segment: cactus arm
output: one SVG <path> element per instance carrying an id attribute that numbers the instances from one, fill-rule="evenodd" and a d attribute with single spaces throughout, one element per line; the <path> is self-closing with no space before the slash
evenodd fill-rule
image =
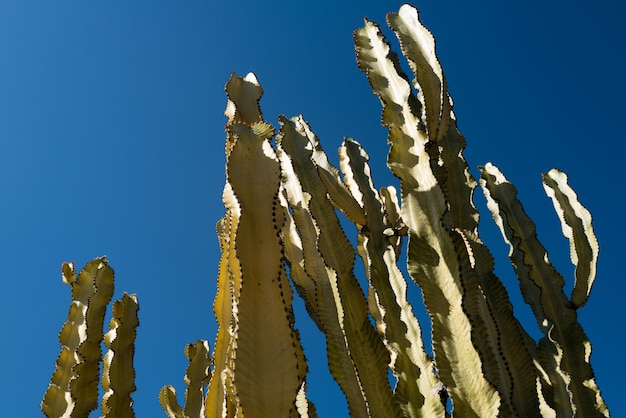
<path id="1" fill-rule="evenodd" d="M 100 372 L 100 362 L 102 358 L 101 342 L 103 338 L 103 327 L 106 308 L 113 295 L 114 287 L 114 271 L 103 260 L 96 259 L 88 264 L 81 274 L 85 273 L 91 275 L 96 292 L 89 298 L 86 321 L 87 329 L 87 338 L 77 351 L 84 361 L 74 367 L 77 378 L 72 380 L 70 384 L 77 403 L 72 415 L 81 416 L 95 410 L 98 406 L 98 384 Z"/>
<path id="2" fill-rule="evenodd" d="M 76 350 L 85 336 L 85 330 L 81 328 L 80 324 L 84 324 L 84 320 L 86 312 L 86 298 L 79 300 L 73 300 L 70 306 L 68 317 L 59 334 L 59 340 L 61 344 L 61 351 L 57 359 L 51 381 L 42 401 L 41 408 L 44 414 L 50 418 L 54 418 L 68 415 L 72 411 L 74 403 L 70 390 L 69 383 L 73 376 L 73 367 L 79 360 L 76 354 Z M 84 284 L 77 284 L 74 263 L 62 263 L 62 278 L 64 283 L 71 286 L 73 295 L 73 287 L 81 285 L 91 287 L 88 283 Z M 78 292 L 79 295 L 84 292 Z"/>
<path id="3" fill-rule="evenodd" d="M 296 228 L 296 224 L 292 215 L 289 211 L 285 211 L 286 215 L 286 220 L 283 232 L 285 237 L 284 242 L 286 261 L 289 266 L 291 279 L 299 295 L 304 302 L 309 316 L 321 331 L 325 328 L 320 318 L 320 313 L 317 299 L 318 299 L 316 282 L 307 272 L 304 267 L 304 252 L 303 243 Z M 282 207 L 288 208 L 288 203 L 287 198 L 284 193 L 280 195 Z M 302 233 L 304 237 L 310 237 L 311 234 Z M 311 223 L 306 225 L 312 227 Z"/>
<path id="4" fill-rule="evenodd" d="M 345 327 L 345 315 L 338 289 L 336 272 L 325 264 L 317 246 L 319 228 L 310 211 L 311 195 L 303 191 L 300 183 L 293 170 L 290 158 L 283 152 L 280 143 L 278 151 L 283 173 L 283 180 L 289 205 L 293 212 L 292 217 L 293 221 L 286 235 L 286 255 L 290 268 L 292 280 L 305 302 L 309 312 L 315 312 L 312 316 L 319 328 L 326 336 L 327 353 L 329 370 L 345 395 L 351 416 L 368 416 L 367 404 L 360 381 L 347 345 Z"/>
<path id="5" fill-rule="evenodd" d="M 538 280 L 548 281 L 546 286 L 557 287 L 562 291 L 563 279 L 549 263 L 544 261 L 545 251 L 535 238 L 528 238 L 536 234 L 535 225 L 524 213 L 520 203 L 515 198 L 517 192 L 496 167 L 489 163 L 481 169 L 481 185 L 486 198 L 488 207 L 505 240 L 511 248 L 509 255 L 520 282 L 520 288 L 525 301 L 529 304 L 536 318 L 539 327 L 545 335 L 549 335 L 552 326 L 547 319 L 542 297 L 546 297 Z M 551 342 L 551 339 L 544 338 L 539 341 L 535 355 L 540 369 L 545 372 L 545 376 L 540 375 L 541 391 L 550 395 L 545 397 L 547 404 L 554 409 L 557 416 L 573 416 L 567 387 L 569 379 L 559 365 L 562 361 L 562 350 Z M 542 254 L 535 267 L 530 260 L 532 252 L 527 256 L 525 252 L 532 250 L 537 254 Z M 566 305 L 566 298 L 555 302 Z M 523 251 L 520 245 L 522 241 L 526 242 Z M 545 303 L 551 303 L 548 297 Z M 521 216 L 514 216 L 517 212 Z"/>
<path id="6" fill-rule="evenodd" d="M 393 199 L 384 200 L 395 207 L 388 212 L 393 216 L 386 218 L 382 200 L 374 187 L 367 162 L 369 158 L 361 146 L 355 141 L 347 139 L 340 149 L 340 165 L 345 180 L 354 196 L 359 196 L 367 217 L 367 230 L 362 229 L 359 238 L 359 251 L 366 266 L 366 272 L 371 286 L 370 301 L 374 302 L 374 309 L 370 308 L 377 322 L 377 326 L 391 355 L 391 368 L 398 381 L 393 395 L 401 406 L 406 416 L 441 417 L 445 416 L 445 410 L 437 393 L 432 390 L 441 383 L 434 373 L 434 363 L 424 350 L 420 326 L 406 297 L 406 282 L 397 264 L 395 246 L 389 241 L 396 238 L 395 229 L 399 221 Z"/>
<path id="7" fill-rule="evenodd" d="M 41 407 L 45 415 L 49 417 L 69 416 L 71 414 L 86 415 L 97 408 L 98 394 L 99 362 L 101 358 L 100 341 L 102 341 L 104 314 L 113 292 L 113 271 L 104 257 L 100 257 L 88 262 L 77 277 L 73 263 L 64 263 L 62 267 L 63 281 L 71 286 L 72 300 L 67 320 L 63 326 L 59 335 L 61 350 L 49 387 L 44 396 Z"/>
<path id="8" fill-rule="evenodd" d="M 357 225 L 363 225 L 367 222 L 363 209 L 341 179 L 339 174 L 339 170 L 330 164 L 326 155 L 321 148 L 314 148 L 311 157 L 318 175 L 324 186 L 333 205 L 337 208 L 351 221 Z M 302 123 L 300 127 L 309 139 L 315 137 L 307 123 Z M 298 118 L 302 119 L 302 115 Z"/>
<path id="9" fill-rule="evenodd" d="M 524 298 L 533 308 L 539 324 L 546 336 L 539 344 L 537 358 L 549 375 L 555 398 L 553 404 L 557 409 L 557 417 L 561 414 L 587 416 L 608 416 L 608 410 L 600 394 L 590 362 L 591 344 L 577 320 L 577 313 L 563 292 L 564 279 L 549 262 L 546 251 L 537 238 L 534 224 L 526 214 L 516 196 L 517 192 L 514 187 L 495 166 L 488 164 L 481 168 L 481 180 L 489 208 L 511 249 L 510 256 L 519 279 Z"/>
<path id="10" fill-rule="evenodd" d="M 311 198 L 302 189 L 291 169 L 286 169 L 292 164 L 279 147 L 278 151 L 284 175 L 284 185 L 293 214 L 285 233 L 285 253 L 290 269 L 290 274 L 296 288 L 305 302 L 305 306 L 318 327 L 326 336 L 327 353 L 329 370 L 345 395 L 351 416 L 368 416 L 367 407 L 360 382 L 347 347 L 343 310 L 337 287 L 337 273 L 325 265 L 317 247 L 317 239 L 318 228 L 311 215 L 309 205 Z"/>
<path id="11" fill-rule="evenodd" d="M 159 401 L 162 408 L 165 412 L 169 418 L 185 418 L 185 416 L 182 408 L 177 401 L 175 388 L 172 386 L 164 386 L 161 390 L 159 394 Z"/>
<path id="12" fill-rule="evenodd" d="M 493 258 L 478 236 L 479 213 L 473 203 L 473 193 L 478 183 L 471 175 L 462 153 L 466 145 L 465 140 L 457 128 L 456 120 L 442 67 L 437 58 L 434 38 L 420 21 L 417 9 L 406 4 L 396 13 L 388 14 L 387 20 L 399 40 L 403 54 L 408 60 L 415 77 L 413 84 L 418 91 L 418 98 L 423 105 L 425 123 L 430 144 L 426 147 L 431 159 L 431 167 L 445 198 L 448 207 L 442 220 L 447 229 L 452 230 L 453 241 L 460 255 L 461 277 L 467 294 L 463 304 L 472 323 L 472 341 L 481 354 L 485 375 L 489 381 L 496 385 L 502 397 L 503 407 L 507 404 L 522 416 L 534 416 L 538 414 L 538 403 L 534 391 L 536 377 L 531 354 L 535 350 L 534 343 L 515 318 L 506 290 L 500 281 L 493 273 Z"/>
<path id="13" fill-rule="evenodd" d="M 481 171 L 481 185 L 487 201 L 487 205 L 495 222 L 498 226 L 505 241 L 510 247 L 509 257 L 519 278 L 521 291 L 525 301 L 529 304 L 536 318 L 537 323 L 541 331 L 546 335 L 550 329 L 545 316 L 544 307 L 541 298 L 542 291 L 539 283 L 532 279 L 529 264 L 524 260 L 525 253 L 519 249 L 520 242 L 536 234 L 535 224 L 525 215 L 509 218 L 509 214 L 524 213 L 520 203 L 515 198 L 517 192 L 512 184 L 508 182 L 502 173 L 492 164 L 488 163 L 483 167 L 478 167 Z M 540 278 L 545 277 L 551 287 L 562 289 L 564 283 L 563 279 L 553 268 L 550 263 L 540 262 L 536 268 L 541 268 L 541 273 L 535 273 Z M 531 239 L 525 246 L 540 245 L 536 239 Z M 567 300 L 556 300 L 556 304 L 566 304 Z M 542 246 L 532 250 L 539 251 L 544 250 Z M 515 222 L 514 230 L 511 222 Z M 516 236 L 513 231 L 519 231 Z"/>
<path id="14" fill-rule="evenodd" d="M 489 163 L 480 168 L 481 172 L 481 182 L 489 208 L 506 241 L 511 248 L 510 256 L 522 285 L 523 296 L 533 309 L 539 326 L 545 334 L 549 332 L 553 323 L 548 316 L 548 311 L 554 312 L 561 311 L 560 307 L 565 307 L 568 301 L 563 292 L 564 279 L 547 260 L 547 253 L 536 237 L 536 228 L 532 221 L 525 213 L 521 204 L 517 199 L 517 192 L 515 188 L 494 165 Z"/>
<path id="15" fill-rule="evenodd" d="M 435 52 L 435 39 L 428 29 L 419 21 L 418 9 L 408 4 L 404 4 L 397 13 L 388 13 L 387 22 L 398 38 L 403 54 L 408 60 L 410 68 L 416 77 L 413 81 L 413 85 L 419 92 L 420 102 L 424 104 L 425 110 L 425 123 L 429 138 L 434 142 L 438 142 L 448 134 L 452 104 L 447 92 L 447 85 L 442 69 Z"/>
<path id="16" fill-rule="evenodd" d="M 294 253 L 299 258 L 291 258 L 293 253 L 286 252 L 292 272 L 302 271 L 291 278 L 296 282 L 304 282 L 299 287 L 308 306 L 315 307 L 318 327 L 326 336 L 328 362 L 329 370 L 345 395 L 351 416 L 368 416 L 368 408 L 359 377 L 348 348 L 345 326 L 346 317 L 338 287 L 338 273 L 330 266 L 326 265 L 317 245 L 321 227 L 315 220 L 311 212 L 311 206 L 316 196 L 307 191 L 301 181 L 317 179 L 317 174 L 310 170 L 316 176 L 309 179 L 298 175 L 294 167 L 299 161 L 292 161 L 292 157 L 285 148 L 290 143 L 294 141 L 289 138 L 300 139 L 302 143 L 308 145 L 308 141 L 296 128 L 294 122 L 280 117 L 281 131 L 277 139 L 278 150 L 283 176 L 283 185 L 289 205 L 293 213 L 294 228 L 289 230 L 292 244 L 302 248 L 301 253 Z M 315 185 L 318 191 L 318 196 L 323 193 L 323 187 L 318 180 Z M 336 249 L 342 251 L 342 255 L 348 253 L 345 244 Z M 312 285 L 302 281 L 309 277 Z M 308 154 L 302 160 L 308 163 Z M 295 235 L 296 227 L 300 234 Z M 350 259 L 349 253 L 345 258 Z"/>
<path id="17" fill-rule="evenodd" d="M 457 230 L 452 236 L 457 248 L 461 270 L 461 275 L 466 294 L 463 306 L 472 322 L 472 340 L 479 351 L 482 359 L 485 376 L 498 388 L 503 404 L 500 409 L 510 414 L 521 416 L 539 416 L 539 406 L 536 388 L 537 373 L 532 359 L 535 351 L 535 343 L 514 316 L 512 307 L 505 287 L 493 272 L 493 258 L 478 236 L 468 231 Z M 467 303 L 473 300 L 477 302 Z"/>
<path id="18" fill-rule="evenodd" d="M 185 355 L 189 361 L 189 365 L 184 379 L 187 386 L 185 394 L 185 405 L 184 412 L 177 400 L 175 388 L 171 386 L 164 386 L 159 393 L 159 399 L 161 406 L 167 414 L 169 418 L 201 418 L 205 416 L 205 403 L 204 389 L 210 378 L 210 369 L 211 364 L 209 344 L 206 340 L 199 340 L 194 343 L 187 344 L 185 348 Z"/>
<path id="19" fill-rule="evenodd" d="M 136 329 L 139 324 L 137 313 L 139 308 L 136 295 L 129 295 L 125 293 L 121 299 L 114 302 L 112 307 L 113 316 L 110 322 L 110 329 L 104 337 L 104 343 L 109 349 L 103 360 L 103 369 L 102 384 L 104 391 L 102 402 L 102 409 L 103 417 L 135 417 L 132 407 L 133 402 L 130 395 L 137 389 L 134 383 L 135 375 L 133 359 L 135 349 L 134 344 L 136 336 Z"/>
<path id="20" fill-rule="evenodd" d="M 596 267 L 599 250 L 598 242 L 593 230 L 591 214 L 587 209 L 580 204 L 576 194 L 568 184 L 566 174 L 556 169 L 552 169 L 548 173 L 543 175 L 543 183 L 546 193 L 552 200 L 556 211 L 561 223 L 563 233 L 570 243 L 570 256 L 573 263 L 576 267 L 575 274 L 575 281 L 571 297 L 571 301 L 576 308 L 582 307 L 587 301 L 596 275 Z"/>
<path id="21" fill-rule="evenodd" d="M 443 70 L 437 58 L 434 38 L 420 21 L 417 9 L 409 5 L 403 5 L 397 14 L 391 13 L 387 15 L 387 20 L 399 40 L 402 51 L 415 75 L 413 86 L 418 90 L 418 99 L 423 105 L 425 123 L 429 141 L 426 145 L 426 150 L 430 156 L 432 170 L 445 197 L 447 208 L 442 221 L 451 234 L 452 241 L 459 255 L 460 276 L 464 290 L 463 306 L 472 324 L 472 341 L 483 361 L 483 370 L 487 379 L 497 387 L 502 399 L 501 410 L 513 408 L 521 416 L 533 416 L 538 414 L 538 404 L 534 395 L 535 377 L 530 350 L 534 351 L 534 344 L 514 317 L 506 291 L 493 272 L 493 261 L 491 255 L 478 236 L 478 212 L 473 203 L 473 195 L 477 182 L 471 175 L 462 153 L 466 145 L 465 140 L 457 128 Z"/>
<path id="22" fill-rule="evenodd" d="M 483 375 L 481 360 L 471 341 L 471 322 L 463 310 L 464 290 L 459 277 L 460 268 L 455 247 L 450 237 L 450 232 L 443 227 L 442 220 L 447 207 L 444 195 L 430 166 L 430 156 L 426 149 L 428 139 L 424 121 L 420 119 L 421 105 L 412 93 L 406 77 L 399 68 L 396 56 L 391 52 L 377 26 L 366 20 L 365 26 L 354 33 L 358 65 L 366 74 L 375 93 L 383 104 L 382 123 L 389 128 L 389 141 L 391 148 L 388 158 L 388 164 L 391 170 L 402 182 L 402 218 L 409 228 L 409 241 L 408 254 L 409 272 L 422 290 L 425 303 L 433 324 L 433 344 L 438 374 L 450 392 L 457 414 L 464 416 L 497 416 L 501 401 L 497 391 Z"/>
<path id="23" fill-rule="evenodd" d="M 204 389 L 210 378 L 211 374 L 209 369 L 211 364 L 209 343 L 205 340 L 199 340 L 194 343 L 188 344 L 185 348 L 185 355 L 188 359 L 189 363 L 184 380 L 187 385 L 185 396 L 185 416 L 192 418 L 201 418 L 205 416 L 204 403 Z"/>
<path id="24" fill-rule="evenodd" d="M 318 169 L 318 174 L 328 193 L 328 196 L 335 207 L 342 211 L 345 216 L 356 225 L 363 225 L 366 223 L 365 214 L 354 198 L 348 191 L 346 187 L 340 179 L 338 173 L 331 172 L 330 168 L 334 168 L 325 161 L 326 164 L 328 164 L 328 168 L 320 165 L 320 162 L 316 162 Z"/>
<path id="25" fill-rule="evenodd" d="M 318 281 L 318 304 L 327 337 L 329 368 L 347 396 L 351 416 L 367 416 L 355 408 L 362 408 L 363 404 L 358 399 L 358 385 L 360 385 L 363 399 L 367 401 L 367 412 L 373 416 L 401 416 L 401 411 L 394 401 L 387 377 L 388 354 L 368 318 L 366 300 L 352 270 L 355 258 L 354 250 L 342 230 L 334 210 L 327 198 L 327 191 L 318 174 L 315 162 L 327 159 L 319 155 L 322 151 L 318 141 L 302 118 L 287 119 L 281 116 L 281 131 L 277 139 L 285 179 L 284 183 L 297 226 L 307 243 L 316 243 L 315 248 L 310 248 L 311 258 L 304 252 L 304 266 Z M 355 371 L 349 372 L 350 380 L 346 379 L 338 372 L 347 367 L 344 360 L 347 355 Z M 299 221 L 314 227 L 300 228 Z M 305 237 L 303 230 L 313 233 L 311 237 Z M 357 382 L 351 377 L 356 375 Z"/>

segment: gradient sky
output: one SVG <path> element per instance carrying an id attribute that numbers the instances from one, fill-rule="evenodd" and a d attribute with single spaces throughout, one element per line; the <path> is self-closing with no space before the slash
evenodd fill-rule
<path id="1" fill-rule="evenodd" d="M 207 338 L 212 346 L 216 328 L 212 309 L 219 253 L 214 227 L 224 210 L 220 200 L 224 179 L 224 85 L 232 71 L 242 75 L 254 70 L 266 91 L 261 103 L 267 121 L 277 125 L 277 115 L 305 115 L 334 163 L 343 136 L 355 137 L 368 150 L 377 187 L 396 182 L 386 171 L 386 132 L 379 124 L 381 107 L 355 62 L 351 35 L 365 16 L 382 24 L 391 41 L 396 41 L 384 24 L 385 12 L 397 11 L 402 1 L 328 1 L 306 2 L 207 1 L 45 2 L 6 0 L 0 2 L 0 291 L 4 298 L 0 311 L 4 336 L 0 351 L 0 397 L 5 417 L 40 417 L 39 404 L 48 385 L 59 350 L 58 334 L 69 309 L 70 289 L 61 282 L 60 263 L 74 259 L 78 269 L 95 256 L 106 255 L 116 273 L 116 299 L 125 291 L 138 294 L 141 323 L 136 344 L 137 392 L 133 395 L 137 417 L 165 417 L 158 403 L 159 388 L 173 383 L 182 397 L 186 364 L 183 350 L 186 343 Z M 571 288 L 573 273 L 568 247 L 551 204 L 542 189 L 540 174 L 555 166 L 566 172 L 582 203 L 590 209 L 601 248 L 597 278 L 589 303 L 578 316 L 593 345 L 592 364 L 604 397 L 614 417 L 624 416 L 624 307 L 623 239 L 626 234 L 624 219 L 624 132 L 622 126 L 626 88 L 626 26 L 622 23 L 626 6 L 616 1 L 425 1 L 417 2 L 423 22 L 437 37 L 438 52 L 454 99 L 459 126 L 469 143 L 465 155 L 476 176 L 476 167 L 492 160 L 517 187 L 526 209 L 537 224 L 539 236 Z M 296 319 L 310 363 L 309 393 L 321 417 L 347 417 L 346 403 L 326 370 L 324 339 L 302 312 L 301 301 L 296 300 Z M 509 289 L 518 314 L 527 319 L 529 308 L 520 305 L 519 289 L 507 258 L 508 249 L 486 210 L 481 192 L 475 194 L 482 213 L 481 233 L 496 259 L 497 273 Z M 523 319 L 535 336 L 534 322 Z"/>

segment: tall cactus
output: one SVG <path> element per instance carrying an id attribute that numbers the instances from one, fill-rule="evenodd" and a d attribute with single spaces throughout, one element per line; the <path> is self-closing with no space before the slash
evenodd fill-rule
<path id="1" fill-rule="evenodd" d="M 481 183 L 488 198 L 490 210 L 512 248 L 511 255 L 526 301 L 532 306 L 545 337 L 536 343 L 515 318 L 505 287 L 495 275 L 492 256 L 478 235 L 479 214 L 471 198 L 478 183 L 472 176 L 462 153 L 466 143 L 457 126 L 445 77 L 435 53 L 435 39 L 420 22 L 417 9 L 406 4 L 387 18 L 415 77 L 410 82 L 376 23 L 368 21 L 354 33 L 357 61 L 383 106 L 382 122 L 389 130 L 388 166 L 401 183 L 399 200 L 393 187 L 376 190 L 363 146 L 348 138 L 339 149 L 340 169 L 331 166 L 319 140 L 302 116 L 289 119 L 282 116 L 274 148 L 269 143 L 274 130 L 262 120 L 258 105 L 262 90 L 255 76 L 232 77 L 226 88 L 228 96 L 227 182 L 224 197 L 228 212 L 217 228 L 223 252 L 215 310 L 220 326 L 213 356 L 214 370 L 208 393 L 206 416 L 252 416 L 238 388 L 251 382 L 239 376 L 242 355 L 237 341 L 248 331 L 240 326 L 247 311 L 242 303 L 247 257 L 272 259 L 267 252 L 275 244 L 281 245 L 292 282 L 315 323 L 326 336 L 329 369 L 346 396 L 351 416 L 396 417 L 428 417 L 449 415 L 446 400 L 449 395 L 455 416 L 609 416 L 589 364 L 590 345 L 576 319 L 576 310 L 586 303 L 593 281 L 598 250 L 589 214 L 580 204 L 560 171 L 544 174 L 544 187 L 554 202 L 566 236 L 570 239 L 572 259 L 577 266 L 576 283 L 570 300 L 562 292 L 563 279 L 553 269 L 515 197 L 514 189 L 490 163 L 481 169 Z M 407 281 L 397 263 L 404 236 L 408 238 L 407 254 L 409 279 L 420 287 L 432 324 L 433 359 L 428 355 L 422 341 L 420 326 L 406 297 Z M 281 305 L 291 318 L 290 298 L 271 298 L 256 294 L 260 309 L 268 314 Z M 341 211 L 357 227 L 356 248 L 343 232 L 335 210 Z M 364 262 L 368 288 L 362 290 L 353 270 L 357 252 Z M 239 196 L 246 191 L 257 194 L 257 205 L 245 207 Z M 255 213 L 247 215 L 261 224 L 242 228 L 239 223 L 247 208 Z M 268 177 L 259 165 L 264 160 L 274 168 Z M 392 391 L 386 374 L 389 367 L 396 378 Z M 233 151 L 243 146 L 247 153 L 244 161 Z M 266 393 L 260 378 L 255 393 Z M 282 270 L 278 270 L 276 283 L 284 283 Z M 287 334 L 296 335 L 289 320 Z M 263 239 L 254 234 L 268 228 Z M 296 402 L 294 389 L 289 402 Z"/>
<path id="2" fill-rule="evenodd" d="M 357 62 L 382 105 L 382 123 L 388 130 L 388 167 L 401 183 L 399 192 L 392 186 L 376 189 L 365 149 L 354 139 L 346 138 L 339 149 L 339 168 L 332 166 L 318 138 L 302 116 L 280 118 L 278 132 L 263 119 L 259 104 L 263 89 L 253 72 L 243 77 L 233 74 L 226 85 L 226 182 L 222 196 L 226 212 L 216 225 L 221 252 L 214 308 L 218 329 L 211 354 L 208 340 L 199 340 L 186 346 L 185 405 L 179 405 L 174 387 L 165 385 L 158 396 L 168 417 L 317 417 L 316 408 L 306 395 L 307 366 L 292 307 L 293 286 L 319 330 L 325 334 L 329 370 L 344 394 L 352 417 L 571 417 L 609 417 L 609 411 L 603 400 L 590 363 L 591 345 L 577 318 L 593 287 L 599 248 L 589 214 L 567 182 L 567 175 L 555 169 L 543 175 L 543 186 L 554 205 L 576 267 L 572 295 L 563 293 L 564 279 L 552 265 L 517 197 L 515 187 L 490 162 L 480 169 L 480 180 L 473 179 L 463 154 L 466 143 L 457 126 L 451 98 L 431 33 L 422 25 L 416 8 L 404 5 L 386 18 L 415 77 L 410 81 L 377 24 L 367 20 L 354 34 Z M 59 338 L 63 347 L 41 408 L 48 417 L 86 416 L 97 407 L 99 363 L 103 361 L 102 384 L 104 391 L 102 407 L 103 416 L 133 416 L 131 395 L 134 391 L 133 347 L 137 324 L 137 297 L 126 295 L 114 304 L 109 333 L 103 335 L 104 312 L 113 294 L 113 272 L 103 256 L 88 263 L 77 277 L 72 264 L 63 264 L 63 280 L 72 287 L 73 302 Z M 510 256 L 524 299 L 531 307 L 543 336 L 536 342 L 516 319 L 506 289 L 494 272 L 494 260 L 478 234 L 479 214 L 472 197 L 479 184 L 487 199 L 488 209 L 510 247 Z M 407 287 L 418 285 L 431 323 L 432 351 L 424 347 L 421 326 L 407 297 Z M 351 239 L 343 230 L 339 212 L 356 226 L 357 235 Z M 354 270 L 358 255 L 365 266 L 364 289 Z M 109 349 L 103 360 L 100 347 L 102 340 Z M 407 266 L 398 266 L 405 248 Z"/>

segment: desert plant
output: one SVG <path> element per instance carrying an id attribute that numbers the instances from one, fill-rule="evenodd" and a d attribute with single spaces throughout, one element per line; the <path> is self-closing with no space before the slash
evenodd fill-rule
<path id="1" fill-rule="evenodd" d="M 421 24 L 417 9 L 407 4 L 386 18 L 415 77 L 411 82 L 376 24 L 367 20 L 354 34 L 357 62 L 382 104 L 382 123 L 389 131 L 388 167 L 400 182 L 399 196 L 394 186 L 375 188 L 366 152 L 357 141 L 347 138 L 339 148 L 339 169 L 330 164 L 317 137 L 303 117 L 279 117 L 279 132 L 263 119 L 259 104 L 263 89 L 254 74 L 232 75 L 226 86 L 227 99 L 226 182 L 222 198 L 227 211 L 216 227 L 221 251 L 214 310 L 219 327 L 211 355 L 208 342 L 200 340 L 184 349 L 189 362 L 186 377 L 185 406 L 179 405 L 174 388 L 166 385 L 160 392 L 160 402 L 169 417 L 316 417 L 315 407 L 306 397 L 307 366 L 292 310 L 293 287 L 326 340 L 329 370 L 347 398 L 351 417 L 520 416 L 609 416 L 590 364 L 591 345 L 577 320 L 578 309 L 586 304 L 595 276 L 598 248 L 590 216 L 568 184 L 566 174 L 554 169 L 543 175 L 543 185 L 558 214 L 576 269 L 572 295 L 564 295 L 564 279 L 552 266 L 530 220 L 517 199 L 515 188 L 492 163 L 480 168 L 480 182 L 492 215 L 511 249 L 510 256 L 525 300 L 531 307 L 543 336 L 536 342 L 516 319 L 504 285 L 495 275 L 492 256 L 478 235 L 479 214 L 472 200 L 477 185 L 462 154 L 466 143 L 458 129 L 450 95 L 431 33 Z M 44 400 L 44 413 L 56 417 L 49 405 L 67 402 L 53 411 L 69 410 L 81 361 L 82 349 L 61 339 L 63 351 L 71 354 L 74 363 L 59 367 Z M 407 285 L 418 284 L 432 324 L 432 351 L 426 349 L 418 321 L 407 298 Z M 354 224 L 358 234 L 353 244 L 343 231 L 338 211 Z M 354 271 L 357 253 L 364 263 L 367 289 L 361 287 Z M 405 238 L 408 277 L 398 265 Z M 97 402 L 91 394 L 86 410 Z M 101 333 L 83 340 L 96 342 Z M 104 314 L 98 302 L 98 319 Z M 82 363 L 97 365 L 95 358 Z M 393 372 L 393 387 L 387 374 Z"/>
<path id="2" fill-rule="evenodd" d="M 135 374 L 133 363 L 135 334 L 138 323 L 137 315 L 138 305 L 136 296 L 126 294 L 112 305 L 113 316 L 110 321 L 110 330 L 103 336 L 103 328 L 106 308 L 112 297 L 114 289 L 114 273 L 105 257 L 100 257 L 88 262 L 77 276 L 73 263 L 62 263 L 62 276 L 64 283 L 70 285 L 72 290 L 72 300 L 67 320 L 59 335 L 61 349 L 52 378 L 41 405 L 45 415 L 49 417 L 85 417 L 98 407 L 98 381 L 101 374 L 103 391 L 102 404 L 102 417 L 134 417 L 131 395 L 135 390 L 134 380 Z M 103 341 L 108 349 L 106 355 L 102 356 L 101 345 Z M 103 370 L 100 374 L 100 362 L 103 362 Z"/>

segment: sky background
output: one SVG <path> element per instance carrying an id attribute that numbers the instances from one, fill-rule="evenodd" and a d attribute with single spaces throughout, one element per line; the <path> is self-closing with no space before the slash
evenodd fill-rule
<path id="1" fill-rule="evenodd" d="M 345 135 L 359 140 L 369 152 L 377 187 L 397 183 L 386 170 L 386 132 L 380 125 L 380 105 L 355 62 L 351 32 L 362 24 L 364 16 L 381 24 L 393 43 L 395 39 L 384 23 L 385 13 L 399 9 L 400 1 L 328 1 L 304 2 L 208 1 L 46 2 L 3 0 L 0 4 L 0 286 L 1 295 L 0 397 L 4 416 L 40 417 L 40 405 L 60 349 L 57 335 L 66 318 L 70 301 L 70 288 L 61 282 L 60 263 L 73 260 L 78 270 L 93 257 L 107 255 L 116 273 L 116 300 L 125 291 L 138 294 L 140 316 L 135 359 L 137 392 L 133 395 L 137 417 L 165 416 L 157 401 L 161 386 L 173 383 L 182 399 L 186 362 L 183 352 L 186 343 L 205 338 L 213 345 L 216 327 L 212 310 L 219 254 L 214 225 L 224 211 L 221 200 L 224 177 L 224 85 L 233 70 L 242 76 L 253 70 L 266 91 L 261 103 L 265 119 L 276 126 L 279 113 L 289 117 L 302 113 L 319 137 L 332 162 L 337 163 L 336 149 Z M 597 278 L 589 303 L 578 316 L 593 345 L 592 362 L 600 389 L 614 417 L 625 416 L 624 304 L 623 239 L 626 233 L 624 219 L 624 98 L 626 94 L 626 31 L 623 2 L 605 0 L 583 1 L 421 1 L 416 3 L 426 26 L 434 33 L 461 130 L 469 143 L 465 155 L 475 175 L 477 166 L 493 161 L 517 187 L 524 207 L 537 224 L 539 236 L 571 290 L 573 268 L 569 260 L 569 248 L 551 204 L 543 191 L 540 174 L 555 166 L 568 173 L 570 182 L 594 217 L 594 226 L 601 247 Z M 324 339 L 303 313 L 301 301 L 296 300 L 296 320 L 310 364 L 309 393 L 321 417 L 347 417 L 346 402 L 326 371 Z M 496 259 L 497 273 L 509 289 L 516 311 L 534 336 L 538 332 L 526 306 L 521 306 L 517 283 L 507 258 L 508 250 L 485 207 L 481 191 L 475 197 L 482 214 L 480 231 Z M 411 290 L 413 300 L 419 300 L 418 290 Z"/>

